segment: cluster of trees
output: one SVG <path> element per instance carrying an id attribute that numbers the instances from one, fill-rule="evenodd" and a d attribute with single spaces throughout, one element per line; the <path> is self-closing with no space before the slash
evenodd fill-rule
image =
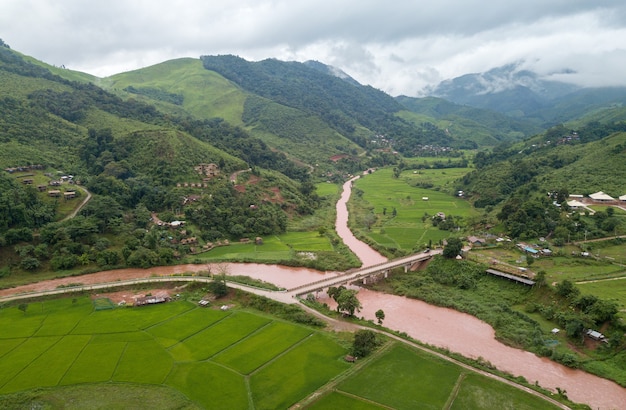
<path id="1" fill-rule="evenodd" d="M 219 118 L 208 120 L 198 120 L 191 118 L 176 118 L 174 122 L 187 132 L 200 140 L 207 142 L 219 149 L 241 159 L 251 166 L 269 169 L 278 171 L 295 180 L 305 182 L 311 179 L 307 168 L 295 164 L 282 153 L 272 150 L 262 140 L 253 137 L 243 129 L 231 125 Z"/>
<path id="2" fill-rule="evenodd" d="M 558 283 L 554 288 L 550 287 L 543 291 L 550 295 L 551 303 L 533 302 L 529 303 L 526 310 L 531 313 L 538 312 L 546 319 L 556 323 L 565 330 L 567 336 L 573 340 L 580 342 L 584 336 L 586 329 L 599 329 L 606 324 L 610 324 L 609 347 L 616 349 L 622 345 L 624 332 L 623 328 L 616 319 L 619 308 L 615 301 L 603 300 L 593 295 L 583 295 L 575 285 L 568 279 Z M 539 351 L 542 355 L 549 356 L 553 359 L 570 367 L 578 367 L 581 363 L 576 355 L 569 353 L 564 353 L 539 345 Z M 545 289 L 544 272 L 540 272 L 537 285 Z"/>
<path id="3" fill-rule="evenodd" d="M 53 220 L 55 213 L 55 208 L 54 204 L 47 203 L 41 200 L 36 189 L 31 186 L 25 186 L 19 183 L 13 178 L 3 173 L 0 176 L 0 210 L 0 234 L 4 233 L 8 230 L 14 228 L 35 228 L 40 227 Z M 12 239 L 14 236 L 11 231 L 5 238 L 10 244 L 15 243 Z"/>
<path id="4" fill-rule="evenodd" d="M 505 202 L 496 216 L 503 224 L 510 236 L 525 239 L 551 235 L 556 245 L 562 245 L 571 240 L 577 240 L 597 238 L 615 234 L 617 230 L 621 232 L 623 224 L 621 218 L 617 217 L 613 208 L 609 207 L 605 210 L 595 212 L 592 216 L 587 212 L 584 216 L 577 212 L 571 213 L 565 200 L 557 207 L 552 203 L 556 200 L 548 196 L 538 196 L 514 195 Z"/>
<path id="5" fill-rule="evenodd" d="M 213 240 L 221 238 L 233 238 L 237 239 L 249 235 L 265 235 L 285 232 L 287 225 L 287 216 L 279 204 L 261 200 L 257 197 L 237 192 L 231 183 L 226 180 L 218 180 L 212 182 L 208 191 L 196 202 L 185 210 L 186 218 L 202 230 L 202 237 L 206 240 Z"/>
<path id="6" fill-rule="evenodd" d="M 354 312 L 359 312 L 362 306 L 356 295 L 357 295 L 358 291 L 349 289 L 347 289 L 344 285 L 337 287 L 330 287 L 328 291 L 328 295 L 337 303 L 337 312 L 342 312 L 349 316 L 354 316 Z"/>

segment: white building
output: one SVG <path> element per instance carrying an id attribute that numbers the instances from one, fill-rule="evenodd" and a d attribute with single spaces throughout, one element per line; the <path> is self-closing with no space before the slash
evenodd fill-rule
<path id="1" fill-rule="evenodd" d="M 597 201 L 604 202 L 615 201 L 615 199 L 601 191 L 600 191 L 590 195 L 589 196 L 592 200 Z"/>

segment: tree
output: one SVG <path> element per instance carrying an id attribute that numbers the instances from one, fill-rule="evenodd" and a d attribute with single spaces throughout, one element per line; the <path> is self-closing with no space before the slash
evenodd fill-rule
<path id="1" fill-rule="evenodd" d="M 228 295 L 228 288 L 226 278 L 229 273 L 229 269 L 227 264 L 221 263 L 217 265 L 217 273 L 213 277 L 214 281 L 209 284 L 210 291 L 218 298 Z M 210 274 L 212 268 L 209 264 L 208 270 Z"/>
<path id="2" fill-rule="evenodd" d="M 566 279 L 556 285 L 557 294 L 565 298 L 572 299 L 576 298 L 580 292 L 570 280 Z"/>
<path id="3" fill-rule="evenodd" d="M 35 270 L 40 267 L 40 263 L 39 260 L 33 257 L 28 256 L 22 259 L 20 265 L 24 270 L 28 270 L 30 271 Z"/>
<path id="4" fill-rule="evenodd" d="M 537 273 L 534 279 L 535 279 L 535 283 L 537 287 L 541 287 L 546 284 L 546 272 L 543 270 L 542 270 L 538 272 Z"/>
<path id="5" fill-rule="evenodd" d="M 443 256 L 450 259 L 454 258 L 461 253 L 463 244 L 459 238 L 449 238 L 446 245 L 443 250 Z"/>
<path id="6" fill-rule="evenodd" d="M 595 322 L 599 325 L 607 321 L 613 320 L 616 316 L 619 311 L 619 305 L 614 301 L 603 300 L 599 299 L 590 308 L 590 312 Z"/>
<path id="7" fill-rule="evenodd" d="M 375 312 L 375 315 L 377 319 L 379 325 L 382 325 L 382 323 L 385 318 L 385 314 L 383 310 L 381 309 L 380 309 Z"/>
<path id="8" fill-rule="evenodd" d="M 358 291 L 354 290 L 344 289 L 339 294 L 337 298 L 337 310 L 342 311 L 346 313 L 350 316 L 353 316 L 355 312 L 359 312 L 362 306 L 356 295 L 357 295 Z"/>
<path id="9" fill-rule="evenodd" d="M 216 298 L 220 298 L 226 296 L 228 293 L 228 288 L 224 281 L 219 278 L 214 278 L 214 280 L 213 281 L 209 283 L 209 290 L 214 294 Z"/>
<path id="10" fill-rule="evenodd" d="M 26 303 L 20 303 L 17 308 L 25 314 L 27 310 L 28 306 L 28 304 Z"/>
<path id="11" fill-rule="evenodd" d="M 358 330 L 354 335 L 354 340 L 352 350 L 353 356 L 358 357 L 364 357 L 369 354 L 377 347 L 378 343 L 375 332 L 368 330 Z"/>
<path id="12" fill-rule="evenodd" d="M 329 287 L 328 291 L 327 292 L 329 297 L 331 297 L 336 302 L 338 301 L 338 297 L 342 291 L 346 289 L 345 286 L 341 286 L 337 287 Z"/>

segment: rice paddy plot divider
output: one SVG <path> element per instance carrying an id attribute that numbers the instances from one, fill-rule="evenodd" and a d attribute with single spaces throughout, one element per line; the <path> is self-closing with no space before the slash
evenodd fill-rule
<path id="1" fill-rule="evenodd" d="M 213 327 L 224 320 L 232 316 L 232 312 L 214 322 L 210 323 L 209 325 L 202 328 L 201 328 L 195 332 L 186 336 L 186 337 L 182 338 L 176 343 L 166 348 L 168 351 L 174 347 L 184 342 L 194 336 L 204 331 Z"/>
<path id="2" fill-rule="evenodd" d="M 2 390 L 5 386 L 13 381 L 17 377 L 22 373 L 32 364 L 38 359 L 43 356 L 52 348 L 61 341 L 63 337 L 56 337 L 56 341 L 42 350 L 28 362 L 24 364 L 20 370 L 14 374 L 10 378 L 0 385 L 0 390 Z M 36 339 L 32 337 L 27 340 L 32 341 Z M 46 338 L 52 338 L 51 336 Z"/>
<path id="3" fill-rule="evenodd" d="M 59 383 L 63 380 L 73 366 L 81 355 L 90 344 L 93 340 L 93 335 L 91 335 L 88 342 L 83 345 L 83 346 L 80 350 L 74 357 L 74 358 L 69 366 L 68 366 L 59 379 Z"/>
<path id="4" fill-rule="evenodd" d="M 315 332 L 314 332 L 309 335 L 293 345 L 264 364 L 249 374 L 249 377 L 251 377 L 266 367 L 284 356 L 311 338 L 317 333 Z"/>
<path id="5" fill-rule="evenodd" d="M 276 320 L 271 320 L 271 321 L 263 325 L 251 333 L 240 339 L 231 344 L 225 348 L 217 352 L 207 359 L 208 360 L 209 360 L 213 357 L 225 351 L 226 350 L 237 347 L 240 344 L 244 342 L 251 337 L 264 331 L 264 329 L 276 322 L 274 321 Z"/>
<path id="6" fill-rule="evenodd" d="M 302 407 L 309 405 L 322 396 L 332 390 L 342 394 L 378 405 L 385 408 L 390 408 L 384 405 L 367 399 L 361 396 L 354 395 L 351 393 L 336 389 L 337 385 L 350 377 L 354 374 L 359 372 L 387 351 L 398 342 L 389 341 L 380 347 L 370 355 L 364 358 L 356 360 L 351 367 L 341 373 L 310 395 L 299 402 L 298 405 Z"/>
<path id="7" fill-rule="evenodd" d="M 185 310 L 187 311 L 182 311 L 176 315 L 170 316 L 165 319 L 150 325 L 142 329 L 143 331 L 147 331 L 152 328 L 158 326 L 162 325 L 166 323 L 182 316 L 196 309 L 201 309 L 197 307 L 193 308 L 195 309 Z"/>
<path id="8" fill-rule="evenodd" d="M 445 410 L 450 410 L 457 396 L 460 389 L 462 383 L 466 376 L 466 372 L 461 372 L 447 401 L 444 407 Z"/>
<path id="9" fill-rule="evenodd" d="M 111 382 L 114 375 L 117 374 L 119 366 L 122 360 L 122 359 L 125 355 L 129 345 L 129 341 L 128 343 L 127 341 L 123 349 L 119 355 L 117 359 L 116 365 L 111 373 Z"/>
<path id="10" fill-rule="evenodd" d="M 21 342 L 17 343 L 16 345 L 11 347 L 6 351 L 2 354 L 0 354 L 0 360 L 5 356 L 17 349 L 29 339 L 29 338 L 12 338 L 10 339 L 3 339 L 2 342 L 5 343 L 10 340 L 19 340 L 21 339 Z"/>
<path id="11" fill-rule="evenodd" d="M 385 408 L 383 409 L 395 410 L 395 408 L 386 405 L 367 398 L 344 391 L 339 390 L 335 390 L 337 394 L 352 398 L 352 399 L 363 402 L 369 403 L 378 407 Z"/>

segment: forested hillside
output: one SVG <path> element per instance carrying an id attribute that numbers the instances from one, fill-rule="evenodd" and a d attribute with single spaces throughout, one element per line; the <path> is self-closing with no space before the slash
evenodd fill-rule
<path id="1" fill-rule="evenodd" d="M 219 119 L 196 119 L 186 114 L 163 113 L 153 105 L 134 98 L 123 99 L 88 82 L 68 80 L 47 70 L 44 64 L 34 64 L 6 47 L 0 47 L 0 107 L 0 165 L 4 170 L 0 180 L 0 261 L 0 276 L 27 271 L 65 270 L 81 266 L 149 266 L 170 263 L 211 241 L 285 232 L 289 217 L 312 213 L 317 204 L 308 169 L 293 162 L 244 130 Z M 255 184 L 238 188 L 230 180 L 230 174 L 248 169 Z M 176 105 L 180 100 L 169 92 L 129 90 Z M 192 224 L 184 231 L 169 232 L 167 223 L 177 218 L 186 219 Z M 90 196 L 89 200 L 73 218 L 71 211 Z M 158 219 L 153 219 L 151 213 L 158 213 Z"/>
<path id="2" fill-rule="evenodd" d="M 496 209 L 500 221 L 504 222 L 508 233 L 516 237 L 522 236 L 531 237 L 550 235 L 560 225 L 567 228 L 560 233 L 564 235 L 587 231 L 593 237 L 600 237 L 609 234 L 619 221 L 615 219 L 606 220 L 604 212 L 595 212 L 597 227 L 567 218 L 563 219 L 558 207 L 567 208 L 568 194 L 587 195 L 602 191 L 616 198 L 626 194 L 626 123 L 603 124 L 594 121 L 574 131 L 562 125 L 550 129 L 546 133 L 519 144 L 507 147 L 503 146 L 489 153 L 480 151 L 474 158 L 476 170 L 466 175 L 458 186 L 478 208 Z"/>

